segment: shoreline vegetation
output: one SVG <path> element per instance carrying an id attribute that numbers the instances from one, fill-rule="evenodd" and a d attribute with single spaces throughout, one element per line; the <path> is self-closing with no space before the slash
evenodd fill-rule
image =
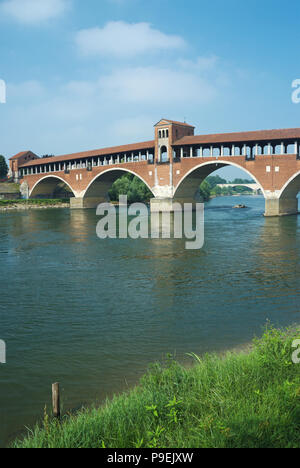
<path id="1" fill-rule="evenodd" d="M 292 363 L 293 341 L 299 337 L 300 327 L 278 330 L 268 326 L 261 339 L 254 339 L 252 347 L 245 352 L 232 351 L 222 355 L 208 354 L 201 357 L 191 354 L 194 364 L 190 367 L 184 367 L 169 356 L 164 363 L 153 365 L 135 388 L 104 402 L 101 406 L 80 410 L 76 415 L 64 415 L 60 421 L 51 418 L 45 410 L 43 423 L 28 431 L 25 439 L 15 441 L 11 446 L 17 448 L 198 448 L 300 448 L 300 366 Z"/>
<path id="2" fill-rule="evenodd" d="M 0 200 L 0 212 L 3 211 L 21 210 L 36 209 L 61 208 L 67 208 L 71 205 L 68 199 L 31 199 L 27 200 L 23 199 L 17 199 L 15 200 Z"/>

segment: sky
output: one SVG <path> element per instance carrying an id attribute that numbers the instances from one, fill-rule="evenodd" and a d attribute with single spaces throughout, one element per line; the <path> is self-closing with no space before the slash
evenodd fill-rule
<path id="1" fill-rule="evenodd" d="M 0 153 L 8 158 L 22 150 L 31 150 L 37 154 L 62 154 L 154 139 L 153 125 L 163 118 L 185 121 L 196 126 L 196 134 L 202 134 L 280 128 L 300 127 L 300 106 L 292 102 L 292 82 L 300 77 L 299 45 L 300 33 L 299 22 L 300 0 L 250 0 L 246 2 L 239 0 L 191 0 L 187 2 L 176 0 L 51 0 L 0 0 L 0 80 L 4 80 L 7 88 L 6 103 L 0 105 Z M 222 170 L 223 175 L 240 176 L 240 171 L 233 169 Z"/>

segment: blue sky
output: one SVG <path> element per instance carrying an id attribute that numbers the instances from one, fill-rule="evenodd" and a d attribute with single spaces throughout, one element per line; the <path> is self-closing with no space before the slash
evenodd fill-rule
<path id="1" fill-rule="evenodd" d="M 22 150 L 30 149 L 38 154 L 60 154 L 144 140 L 153 139 L 153 125 L 162 117 L 187 121 L 195 125 L 197 134 L 278 128 L 300 127 L 300 105 L 291 103 L 292 81 L 300 77 L 299 52 L 299 23 L 300 1 L 256 0 L 214 0 L 208 1 L 150 0 L 0 0 L 0 76 L 7 84 L 7 103 L 0 105 L 0 153 L 8 157 Z M 239 175 L 232 168 L 229 175 Z"/>

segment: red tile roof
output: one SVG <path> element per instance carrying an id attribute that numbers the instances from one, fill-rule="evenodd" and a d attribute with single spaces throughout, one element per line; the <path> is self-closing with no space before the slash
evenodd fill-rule
<path id="1" fill-rule="evenodd" d="M 165 122 L 178 125 L 183 126 L 194 128 L 195 128 L 195 127 L 191 125 L 186 123 L 187 122 L 182 122 L 166 119 L 161 119 L 155 126 L 155 127 L 159 125 L 161 122 L 165 121 Z"/>
<path id="2" fill-rule="evenodd" d="M 217 143 L 254 142 L 260 142 L 267 141 L 279 140 L 279 141 L 288 139 L 295 140 L 300 138 L 300 128 L 295 128 L 293 129 L 269 130 L 247 132 L 243 132 L 218 134 L 186 136 L 176 141 L 172 146 L 179 146 L 197 144 L 213 144 Z"/>
<path id="3" fill-rule="evenodd" d="M 155 145 L 155 140 L 144 142 L 113 147 L 89 151 L 70 154 L 60 156 L 56 156 L 49 158 L 43 158 L 39 160 L 38 164 L 44 164 L 81 159 L 89 157 L 96 157 L 105 155 L 108 156 L 110 155 L 142 150 L 147 149 L 154 149 Z M 38 162 L 33 160 L 21 166 L 22 167 L 35 166 Z"/>
<path id="4" fill-rule="evenodd" d="M 28 151 L 19 152 L 19 153 L 14 156 L 10 158 L 9 159 L 9 160 L 13 160 L 18 159 L 23 156 L 27 154 L 28 153 L 30 153 L 29 149 Z"/>

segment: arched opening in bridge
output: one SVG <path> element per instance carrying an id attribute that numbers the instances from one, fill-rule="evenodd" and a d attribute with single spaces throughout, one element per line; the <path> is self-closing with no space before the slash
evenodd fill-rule
<path id="1" fill-rule="evenodd" d="M 160 161 L 163 162 L 167 162 L 168 160 L 168 151 L 166 146 L 165 145 L 161 147 L 160 152 Z"/>
<path id="2" fill-rule="evenodd" d="M 75 196 L 71 186 L 67 184 L 64 180 L 58 177 L 54 176 L 46 176 L 37 183 L 32 189 L 29 194 L 29 198 L 34 199 L 69 199 Z"/>
<path id="3" fill-rule="evenodd" d="M 290 178 L 283 188 L 280 193 L 280 211 L 288 213 L 295 213 L 300 212 L 300 173 L 296 173 L 292 178 Z"/>
<path id="4" fill-rule="evenodd" d="M 211 196 L 232 195 L 250 195 L 251 193 L 257 195 L 265 195 L 263 188 L 257 179 L 249 172 L 239 165 L 218 160 L 218 162 L 201 164 L 197 167 L 193 169 L 180 181 L 175 189 L 174 199 L 180 202 L 207 201 Z"/>
<path id="5" fill-rule="evenodd" d="M 97 176 L 89 185 L 84 195 L 84 199 L 88 202 L 90 201 L 89 206 L 93 207 L 102 202 L 106 201 L 119 202 L 119 195 L 127 195 L 129 203 L 140 202 L 149 202 L 154 196 L 150 188 L 144 179 L 131 171 L 122 169 L 111 169 Z"/>

